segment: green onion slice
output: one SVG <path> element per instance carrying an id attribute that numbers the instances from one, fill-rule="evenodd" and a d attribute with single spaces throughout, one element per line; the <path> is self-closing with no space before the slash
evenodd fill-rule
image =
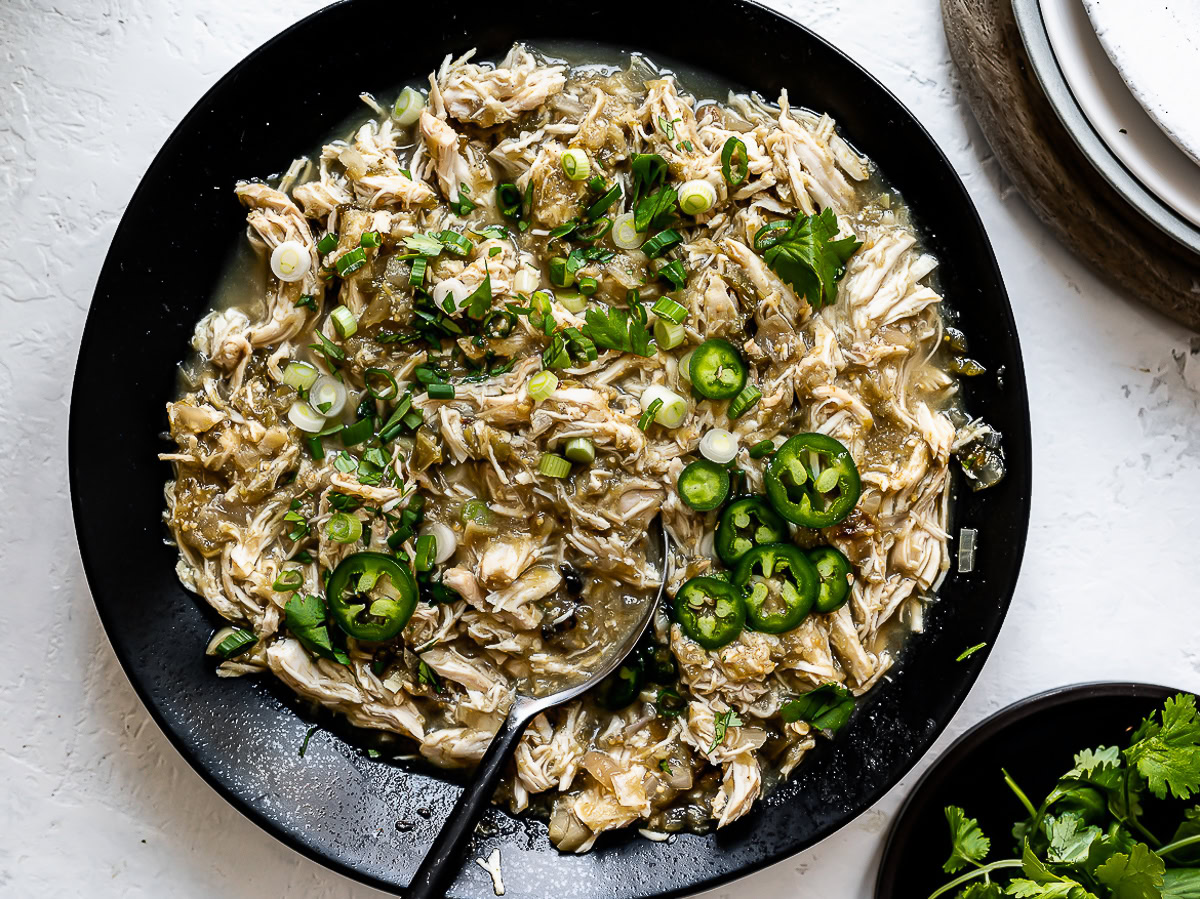
<path id="1" fill-rule="evenodd" d="M 379 231 L 376 230 L 372 231 L 364 231 L 360 238 L 360 246 L 368 248 L 376 248 L 380 246 L 382 241 L 382 237 Z"/>
<path id="2" fill-rule="evenodd" d="M 577 314 L 583 311 L 587 304 L 587 298 L 579 293 L 560 293 L 558 296 L 558 302 L 571 313 Z"/>
<path id="3" fill-rule="evenodd" d="M 585 216 L 590 221 L 597 219 L 605 213 L 622 195 L 622 191 L 619 184 L 615 184 L 587 209 Z"/>
<path id="4" fill-rule="evenodd" d="M 657 346 L 663 350 L 670 350 L 682 344 L 685 339 L 685 331 L 683 325 L 664 318 L 660 318 L 655 320 L 653 331 Z"/>
<path id="5" fill-rule="evenodd" d="M 362 522 L 355 516 L 341 511 L 333 515 L 326 524 L 325 529 L 326 536 L 332 541 L 343 544 L 350 544 L 359 540 L 362 534 Z"/>
<path id="6" fill-rule="evenodd" d="M 540 473 L 548 477 L 559 478 L 567 477 L 571 470 L 571 463 L 564 458 L 551 453 L 543 453 L 539 461 L 538 469 Z"/>
<path id="7" fill-rule="evenodd" d="M 554 392 L 558 385 L 559 381 L 558 377 L 551 371 L 541 371 L 529 380 L 528 389 L 530 397 L 538 402 L 545 400 Z"/>
<path id="8" fill-rule="evenodd" d="M 228 660 L 245 652 L 258 642 L 253 631 L 237 628 L 224 638 L 215 648 L 215 653 L 223 659 Z"/>
<path id="9" fill-rule="evenodd" d="M 398 385 L 393 375 L 385 369 L 379 368 L 368 368 L 365 373 L 365 382 L 370 395 L 377 400 L 392 400 L 398 395 Z M 382 378 L 383 386 L 376 386 Z"/>
<path id="10" fill-rule="evenodd" d="M 656 300 L 651 308 L 651 312 L 660 318 L 664 318 L 680 325 L 688 316 L 689 312 L 687 308 L 670 297 L 664 296 Z"/>
<path id="11" fill-rule="evenodd" d="M 320 374 L 314 365 L 300 361 L 293 361 L 288 363 L 283 372 L 283 382 L 297 390 L 308 390 L 317 379 Z"/>
<path id="12" fill-rule="evenodd" d="M 590 161 L 585 151 L 577 148 L 565 150 L 561 157 L 561 166 L 568 179 L 575 181 L 581 181 L 588 178 L 591 170 Z"/>
<path id="13" fill-rule="evenodd" d="M 304 577 L 303 572 L 299 569 L 288 569 L 280 572 L 272 585 L 272 589 L 279 592 L 291 592 L 300 588 L 304 582 Z"/>
<path id="14" fill-rule="evenodd" d="M 753 407 L 762 398 L 762 393 L 756 386 L 748 384 L 743 389 L 731 402 L 727 413 L 731 419 L 736 419 Z"/>
<path id="15" fill-rule="evenodd" d="M 673 229 L 667 229 L 658 233 L 646 241 L 642 248 L 649 258 L 656 259 L 672 247 L 682 242 L 682 236 Z"/>
<path id="16" fill-rule="evenodd" d="M 363 267 L 366 263 L 366 251 L 363 247 L 358 247 L 342 255 L 336 262 L 336 266 L 339 276 L 345 277 Z"/>
<path id="17" fill-rule="evenodd" d="M 339 240 L 337 235 L 332 233 L 326 233 L 317 244 L 317 250 L 319 254 L 323 256 L 333 251 L 337 247 Z"/>
<path id="18" fill-rule="evenodd" d="M 664 404 L 662 398 L 655 398 L 647 407 L 638 422 L 638 427 L 643 431 L 647 430 Z"/>
<path id="19" fill-rule="evenodd" d="M 330 316 L 337 331 L 342 338 L 347 338 L 356 333 L 358 326 L 357 320 L 352 312 L 345 306 L 340 305 L 330 312 Z"/>
<path id="20" fill-rule="evenodd" d="M 750 447 L 747 454 L 753 459 L 760 459 L 770 454 L 775 450 L 775 446 L 772 440 L 768 439 L 759 442 Z"/>
<path id="21" fill-rule="evenodd" d="M 453 399 L 455 396 L 455 388 L 454 384 L 432 383 L 426 386 L 428 395 L 431 399 Z"/>
<path id="22" fill-rule="evenodd" d="M 594 443 L 590 438 L 582 437 L 577 437 L 569 439 L 564 447 L 563 454 L 569 461 L 580 463 L 590 463 L 594 461 L 596 453 Z"/>
<path id="23" fill-rule="evenodd" d="M 392 112 L 392 117 L 399 125 L 407 127 L 415 123 L 419 117 L 422 110 L 426 104 L 425 99 L 417 90 L 406 86 L 401 92 L 394 104 Z"/>

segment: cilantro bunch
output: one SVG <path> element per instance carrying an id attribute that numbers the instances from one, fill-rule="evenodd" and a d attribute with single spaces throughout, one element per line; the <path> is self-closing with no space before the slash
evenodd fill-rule
<path id="1" fill-rule="evenodd" d="M 1019 857 L 988 862 L 992 844 L 977 822 L 956 805 L 945 808 L 953 848 L 943 868 L 948 875 L 966 871 L 931 894 L 930 899 L 943 896 L 959 899 L 1002 899 L 1010 896 L 1022 899 L 1200 899 L 1200 804 L 1182 805 L 1200 791 L 1200 720 L 1193 695 L 1179 693 L 1133 731 L 1128 748 L 1104 747 L 1083 750 L 1074 757 L 1074 767 L 1059 778 L 1052 790 L 1036 808 L 1006 771 L 1002 775 L 1028 814 L 1012 828 Z M 1144 821 L 1146 805 L 1155 801 L 1170 803 L 1154 812 L 1158 821 L 1167 813 L 1180 819 L 1168 842 L 1150 831 Z"/>

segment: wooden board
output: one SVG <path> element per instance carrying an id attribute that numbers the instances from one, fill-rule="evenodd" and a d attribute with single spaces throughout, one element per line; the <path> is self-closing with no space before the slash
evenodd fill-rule
<path id="1" fill-rule="evenodd" d="M 1039 218 L 1053 231 L 1060 241 L 1091 266 L 1100 276 L 1133 298 L 1194 329 L 1200 330 L 1200 258 L 1154 227 L 1112 189 L 1079 150 L 1044 95 L 1030 65 L 1013 16 L 1010 0 L 942 0 L 943 21 L 947 39 L 968 103 L 1003 169 Z"/>

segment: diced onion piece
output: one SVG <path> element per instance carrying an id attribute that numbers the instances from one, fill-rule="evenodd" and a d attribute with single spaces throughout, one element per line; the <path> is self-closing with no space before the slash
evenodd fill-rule
<path id="1" fill-rule="evenodd" d="M 678 190 L 678 200 L 680 209 L 685 213 L 691 215 L 699 215 L 711 209 L 715 203 L 717 197 L 715 188 L 707 181 L 702 179 L 696 179 L 684 183 Z"/>
<path id="2" fill-rule="evenodd" d="M 288 363 L 284 370 L 282 379 L 285 384 L 298 390 L 307 390 L 317 380 L 319 373 L 315 366 L 308 363 L 297 361 L 293 361 Z"/>
<path id="3" fill-rule="evenodd" d="M 538 469 L 540 473 L 548 477 L 561 478 L 565 477 L 571 472 L 571 463 L 564 458 L 550 453 L 543 453 L 540 459 Z"/>
<path id="4" fill-rule="evenodd" d="M 634 215 L 633 213 L 626 213 L 616 217 L 612 231 L 612 239 L 615 245 L 622 249 L 630 250 L 639 248 L 644 241 L 644 235 L 639 233 L 636 229 Z"/>
<path id="5" fill-rule="evenodd" d="M 589 159 L 585 151 L 577 148 L 573 148 L 565 151 L 562 155 L 560 160 L 562 168 L 568 179 L 575 181 L 585 180 L 590 174 L 591 169 Z"/>
<path id="6" fill-rule="evenodd" d="M 530 379 L 528 386 L 528 391 L 531 398 L 538 402 L 545 400 L 554 392 L 558 385 L 559 379 L 552 371 L 541 371 Z"/>
<path id="7" fill-rule="evenodd" d="M 307 248 L 299 241 L 289 240 L 280 244 L 273 250 L 270 260 L 272 273 L 279 279 L 286 282 L 293 282 L 302 279 L 309 270 L 311 265 L 311 257 Z"/>
<path id="8" fill-rule="evenodd" d="M 563 454 L 569 461 L 581 463 L 592 463 L 595 458 L 595 447 L 593 442 L 590 438 L 582 437 L 577 437 L 569 439 L 564 447 Z"/>
<path id="9" fill-rule="evenodd" d="M 353 335 L 357 331 L 358 325 L 357 320 L 352 312 L 345 306 L 339 305 L 329 314 L 332 320 L 335 328 L 343 338 L 347 338 Z"/>
<path id="10" fill-rule="evenodd" d="M 288 411 L 288 419 L 299 429 L 307 433 L 318 433 L 325 427 L 325 417 L 318 413 L 307 403 L 298 400 L 293 402 Z"/>
<path id="11" fill-rule="evenodd" d="M 728 430 L 715 428 L 706 433 L 700 441 L 699 448 L 701 455 L 713 462 L 720 464 L 727 464 L 735 458 L 738 450 L 738 438 Z"/>
<path id="12" fill-rule="evenodd" d="M 472 291 L 458 279 L 451 277 L 438 282 L 434 287 L 432 293 L 433 300 L 440 310 L 446 311 L 444 302 L 448 296 L 452 299 L 454 307 L 458 308 L 465 299 L 471 295 Z"/>
<path id="13" fill-rule="evenodd" d="M 392 117 L 396 123 L 402 126 L 409 126 L 415 123 L 419 117 L 421 111 L 426 105 L 425 99 L 421 93 L 410 87 L 405 87 L 395 102 L 392 112 Z"/>
<path id="14" fill-rule="evenodd" d="M 323 416 L 332 417 L 339 415 L 342 411 L 347 400 L 347 390 L 342 383 L 331 377 L 323 375 L 318 378 L 311 388 L 309 394 L 309 403 L 314 410 Z"/>
<path id="15" fill-rule="evenodd" d="M 443 564 L 453 556 L 457 548 L 458 539 L 452 528 L 440 522 L 431 522 L 420 531 L 422 535 L 427 534 L 433 536 L 436 542 L 436 553 L 433 560 L 435 564 Z"/>
<path id="16" fill-rule="evenodd" d="M 661 400 L 662 404 L 655 416 L 655 421 L 662 426 L 669 428 L 677 428 L 683 423 L 688 411 L 687 401 L 681 396 L 662 385 L 650 385 L 643 392 L 639 402 L 644 413 L 655 400 Z"/>
<path id="17" fill-rule="evenodd" d="M 541 275 L 536 269 L 527 266 L 520 269 L 515 275 L 513 281 L 513 291 L 518 294 L 528 295 L 539 288 L 541 281 Z"/>
<path id="18" fill-rule="evenodd" d="M 338 153 L 338 160 L 342 163 L 351 179 L 356 180 L 363 178 L 367 171 L 367 163 L 362 154 L 354 147 L 346 146 Z"/>
<path id="19" fill-rule="evenodd" d="M 685 331 L 683 325 L 671 321 L 665 318 L 656 318 L 653 331 L 658 348 L 662 350 L 670 350 L 682 344 L 685 338 Z"/>
<path id="20" fill-rule="evenodd" d="M 586 296 L 578 293 L 567 292 L 559 294 L 558 300 L 561 305 L 573 314 L 577 314 L 583 311 L 586 306 L 588 301 Z"/>
<path id="21" fill-rule="evenodd" d="M 694 349 L 686 353 L 679 361 L 677 365 L 679 377 L 687 383 L 691 383 L 690 370 L 690 364 L 692 356 L 695 351 Z"/>

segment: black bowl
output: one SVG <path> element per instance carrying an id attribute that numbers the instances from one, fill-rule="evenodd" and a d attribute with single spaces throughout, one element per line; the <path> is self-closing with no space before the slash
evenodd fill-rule
<path id="1" fill-rule="evenodd" d="M 476 46 L 484 59 L 502 53 L 516 38 L 533 42 L 579 39 L 668 58 L 681 53 L 720 77 L 773 97 L 787 86 L 795 103 L 827 111 L 903 192 L 941 265 L 942 282 L 978 357 L 991 373 L 966 384 L 969 406 L 1004 433 L 1010 473 L 1000 486 L 977 495 L 957 484 L 956 524 L 980 529 L 980 549 L 973 575 L 949 575 L 925 633 L 912 638 L 895 673 L 868 697 L 849 728 L 803 763 L 795 779 L 741 821 L 714 835 L 654 844 L 627 833 L 606 836 L 588 856 L 560 855 L 547 843 L 544 824 L 490 812 L 476 855 L 502 847 L 505 879 L 511 896 L 616 897 L 683 894 L 749 872 L 812 845 L 866 810 L 908 771 L 949 721 L 982 667 L 986 651 L 956 663 L 965 646 L 995 640 L 1014 588 L 1028 524 L 1031 462 L 1027 394 L 1014 320 L 988 239 L 963 185 L 930 137 L 896 99 L 856 64 L 807 30 L 773 12 L 739 0 L 693 6 L 683 18 L 658 7 L 629 3 L 564 11 L 555 4 L 522 3 L 497 15 L 494 7 L 468 1 L 447 7 L 399 7 L 388 0 L 351 0 L 310 16 L 255 51 L 207 93 L 173 133 L 148 170 L 116 233 L 88 317 L 75 379 L 70 422 L 69 461 L 76 526 L 89 583 L 113 648 L 150 713 L 189 762 L 239 810 L 296 849 L 351 876 L 390 890 L 403 886 L 458 791 L 446 776 L 368 759 L 360 736 L 344 726 L 315 733 L 303 759 L 297 751 L 313 719 L 289 706 L 285 691 L 264 679 L 218 680 L 200 650 L 218 619 L 179 585 L 161 521 L 167 466 L 156 464 L 177 362 L 185 356 L 194 325 L 210 300 L 224 254 L 243 238 L 244 215 L 231 190 L 239 178 L 279 171 L 363 109 L 356 97 L 365 89 L 385 97 L 435 68 L 445 53 Z M 490 880 L 470 863 L 451 891 L 454 896 L 490 897 Z M 287 114 L 263 102 L 264 91 L 287 83 Z"/>
<path id="2" fill-rule="evenodd" d="M 1021 805 L 1004 782 L 1000 770 L 1003 766 L 1035 804 L 1051 790 L 1058 777 L 1071 768 L 1074 754 L 1085 748 L 1128 744 L 1128 732 L 1161 706 L 1166 698 L 1180 691 L 1157 685 L 1119 682 L 1082 684 L 1054 689 L 1022 700 L 999 711 L 962 734 L 922 776 L 899 811 L 886 842 L 875 891 L 875 899 L 907 899 L 925 897 L 952 878 L 941 871 L 951 845 L 943 807 L 956 804 L 979 821 L 980 827 L 992 840 L 992 858 L 1008 858 L 1012 826 L 1024 814 Z"/>

